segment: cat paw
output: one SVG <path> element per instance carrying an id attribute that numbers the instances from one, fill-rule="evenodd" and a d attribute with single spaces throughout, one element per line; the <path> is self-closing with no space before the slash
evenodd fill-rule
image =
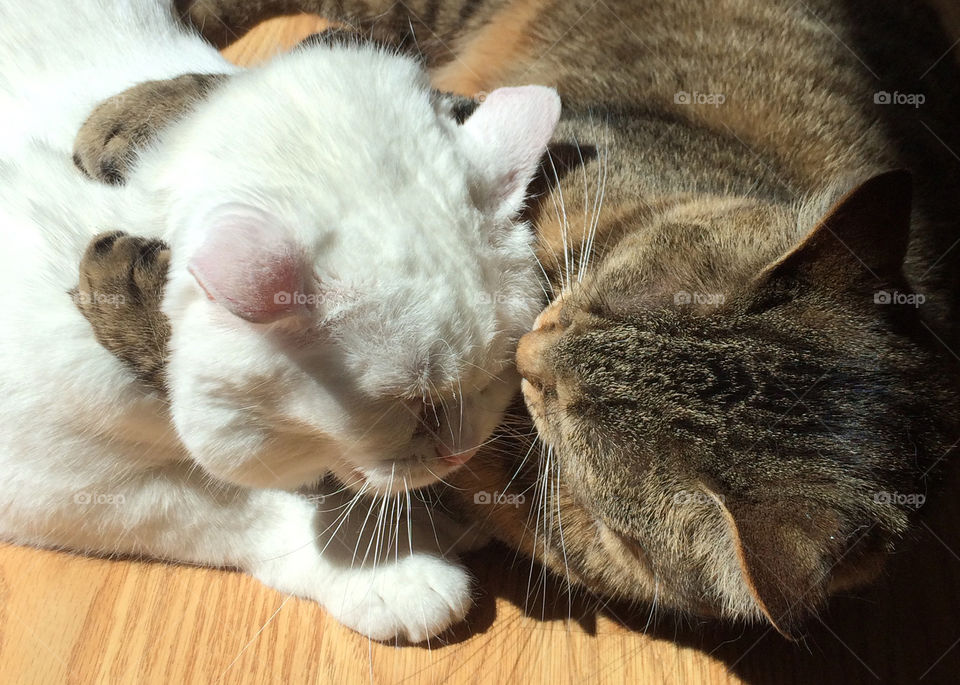
<path id="1" fill-rule="evenodd" d="M 186 74 L 173 79 L 146 82 L 133 87 L 103 102 L 94 109 L 81 128 L 75 140 L 73 162 L 80 170 L 93 179 L 115 185 L 124 184 L 137 155 L 156 135 L 162 128 L 176 120 L 189 110 L 195 102 L 206 96 L 213 86 L 226 76 L 218 74 Z"/>
<path id="2" fill-rule="evenodd" d="M 168 323 L 160 308 L 168 270 L 170 251 L 162 241 L 128 235 L 121 231 L 112 231 L 94 236 L 80 261 L 78 285 L 72 293 L 75 304 L 91 325 L 98 342 L 132 368 L 140 380 L 162 391 L 165 353 L 170 332 Z"/>
<path id="3" fill-rule="evenodd" d="M 416 644 L 435 636 L 462 620 L 472 606 L 471 579 L 466 569 L 454 562 L 430 555 L 416 554 L 374 569 L 360 569 L 350 572 L 350 578 L 338 588 L 326 604 L 329 611 L 345 625 L 360 633 L 380 641 L 399 639 Z"/>

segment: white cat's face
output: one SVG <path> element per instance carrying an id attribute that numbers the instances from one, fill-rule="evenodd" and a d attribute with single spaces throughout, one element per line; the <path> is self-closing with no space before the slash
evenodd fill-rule
<path id="1" fill-rule="evenodd" d="M 169 197 L 168 234 L 173 256 L 164 306 L 173 327 L 169 376 L 174 424 L 192 457 L 217 478 L 255 487 L 298 487 L 332 471 L 348 485 L 394 491 L 430 484 L 463 464 L 490 435 L 518 386 L 512 364 L 516 340 L 529 329 L 541 303 L 529 227 L 515 222 L 526 191 L 559 116 L 559 99 L 551 89 L 532 87 L 494 91 L 462 127 L 431 96 L 425 75 L 414 62 L 367 48 L 316 48 L 292 54 L 260 70 L 240 76 L 166 137 L 164 149 L 145 159 L 137 178 Z"/>

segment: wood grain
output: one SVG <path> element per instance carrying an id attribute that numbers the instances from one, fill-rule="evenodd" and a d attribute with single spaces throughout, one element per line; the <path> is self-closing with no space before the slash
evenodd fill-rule
<path id="1" fill-rule="evenodd" d="M 594 674 L 600 682 L 663 680 L 667 675 L 712 676 L 705 682 L 726 682 L 720 663 L 694 659 L 691 649 L 665 643 L 652 652 L 649 640 L 641 640 L 609 619 L 598 621 L 592 637 L 561 619 L 529 620 L 502 598 L 470 618 L 477 633 L 455 644 L 399 648 L 373 643 L 341 627 L 310 602 L 285 597 L 238 573 L 146 563 L 85 559 L 64 554 L 10 547 L 0 550 L 3 595 L 0 681 L 7 683 L 48 682 L 250 682 L 385 683 L 508 682 L 564 682 L 573 673 Z"/>
<path id="2" fill-rule="evenodd" d="M 598 612 L 595 600 L 569 597 L 555 580 L 543 582 L 539 569 L 505 549 L 494 547 L 471 559 L 481 598 L 466 625 L 428 647 L 396 647 L 371 642 L 339 626 L 314 604 L 277 593 L 238 573 L 136 561 L 113 561 L 0 545 L 0 683 L 425 683 L 759 683 L 858 683 L 957 682 L 960 664 L 960 506 L 950 494 L 960 492 L 960 474 L 922 524 L 915 548 L 896 557 L 886 581 L 870 592 L 836 599 L 822 623 L 814 622 L 802 642 L 792 645 L 767 629 L 722 626 L 662 616 L 648 623 L 649 609 L 611 606 Z M 230 58 L 246 65 L 261 61 L 326 25 L 318 18 L 303 16 L 268 22 L 226 51 Z M 940 0 L 954 29 L 960 28 L 960 12 L 951 0 Z"/>
<path id="3" fill-rule="evenodd" d="M 233 62 L 246 66 L 252 66 L 267 60 L 275 55 L 291 48 L 306 37 L 321 31 L 331 25 L 319 17 L 304 14 L 290 17 L 275 18 L 262 23 L 248 34 L 223 50 L 223 54 Z"/>

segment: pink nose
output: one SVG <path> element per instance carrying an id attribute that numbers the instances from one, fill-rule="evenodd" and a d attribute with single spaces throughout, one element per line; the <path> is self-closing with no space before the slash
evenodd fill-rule
<path id="1" fill-rule="evenodd" d="M 442 443 L 438 442 L 436 448 L 437 455 L 445 462 L 453 466 L 463 465 L 476 454 L 479 449 L 478 447 L 471 448 L 466 450 L 454 451 L 448 446 Z"/>

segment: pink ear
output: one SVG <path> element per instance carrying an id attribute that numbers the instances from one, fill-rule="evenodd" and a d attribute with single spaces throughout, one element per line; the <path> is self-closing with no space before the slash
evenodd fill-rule
<path id="1" fill-rule="evenodd" d="M 504 211 L 512 216 L 520 210 L 529 185 L 557 125 L 561 109 L 561 100 L 554 89 L 541 86 L 499 88 L 487 95 L 482 103 L 461 127 L 469 140 L 473 157 L 486 177 L 490 191 L 487 199 L 491 209 L 498 213 Z"/>
<path id="2" fill-rule="evenodd" d="M 305 310 L 301 303 L 308 267 L 302 251 L 275 218 L 255 208 L 243 205 L 227 205 L 216 210 L 207 231 L 207 238 L 189 262 L 188 269 L 209 297 L 238 317 L 256 323 L 270 323 Z"/>

